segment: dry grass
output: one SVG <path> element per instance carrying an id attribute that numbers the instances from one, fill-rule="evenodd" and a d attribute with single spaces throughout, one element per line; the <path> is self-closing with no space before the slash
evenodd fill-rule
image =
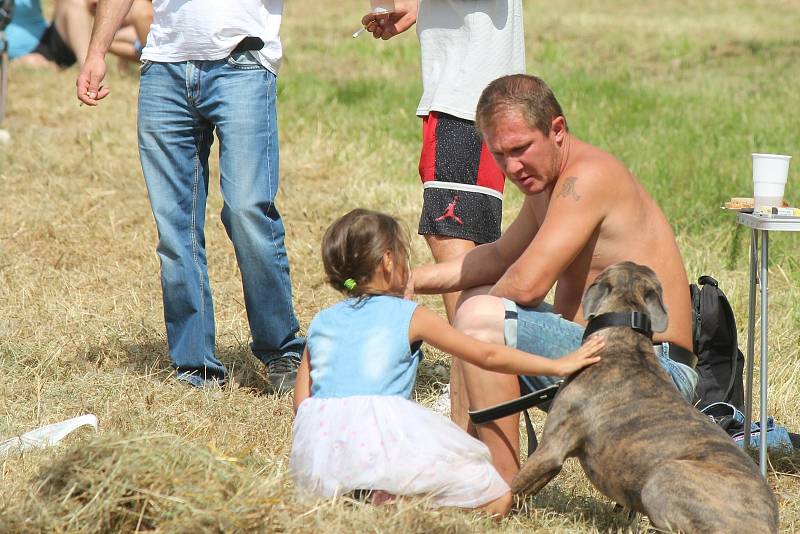
<path id="1" fill-rule="evenodd" d="M 290 399 L 266 395 L 263 367 L 249 354 L 248 331 L 235 258 L 218 217 L 207 217 L 208 254 L 216 308 L 218 354 L 239 379 L 223 390 L 196 391 L 171 382 L 166 349 L 153 224 L 138 162 L 135 132 L 136 75 L 109 74 L 112 96 L 98 109 L 79 108 L 73 95 L 76 72 L 33 71 L 14 66 L 6 127 L 12 132 L 13 144 L 0 147 L 0 182 L 4 200 L 0 228 L 0 438 L 86 412 L 96 413 L 102 423 L 98 436 L 72 435 L 64 445 L 0 460 L 0 531 L 89 532 L 151 530 L 164 532 L 271 531 L 479 532 L 488 530 L 553 532 L 627 530 L 624 518 L 589 485 L 576 463 L 570 462 L 555 482 L 497 527 L 478 514 L 428 510 L 415 501 L 378 509 L 345 500 L 308 503 L 297 498 L 285 473 L 291 435 Z M 545 2 L 525 2 L 529 68 L 553 82 L 578 133 L 615 152 L 635 170 L 673 219 L 690 274 L 711 273 L 724 280 L 743 329 L 746 319 L 747 279 L 744 235 L 713 209 L 722 197 L 737 195 L 747 187 L 747 155 L 757 146 L 796 154 L 800 99 L 788 83 L 764 85 L 761 78 L 798 70 L 796 29 L 800 20 L 791 2 L 614 2 L 572 0 L 555 6 Z M 317 245 L 329 220 L 356 205 L 386 210 L 414 229 L 421 192 L 415 180 L 419 123 L 413 115 L 419 90 L 417 53 L 413 34 L 389 44 L 347 37 L 357 26 L 362 3 L 350 1 L 330 15 L 309 0 L 287 2 L 284 33 L 287 59 L 280 83 L 282 162 L 280 208 L 285 218 L 297 313 L 304 329 L 316 311 L 338 299 L 323 283 Z M 771 280 L 770 413 L 792 429 L 800 429 L 800 354 L 797 240 L 784 235 L 773 239 L 776 255 Z M 796 468 L 784 460 L 769 477 L 780 502 L 783 531 L 792 532 L 800 525 L 800 486 Z M 416 396 L 426 404 L 437 393 L 446 359 L 432 352 L 422 367 Z M 430 259 L 420 239 L 413 244 L 417 263 Z M 505 208 L 508 221 L 520 202 L 512 191 Z M 220 213 L 220 196 L 212 191 L 208 214 Z M 438 298 L 423 301 L 441 310 Z"/>

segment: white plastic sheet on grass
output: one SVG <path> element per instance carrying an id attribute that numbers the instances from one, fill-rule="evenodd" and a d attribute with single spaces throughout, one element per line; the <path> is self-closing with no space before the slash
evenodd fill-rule
<path id="1" fill-rule="evenodd" d="M 86 426 L 91 426 L 96 432 L 98 425 L 98 418 L 93 414 L 87 414 L 57 423 L 41 427 L 16 437 L 0 442 L 0 457 L 6 456 L 15 452 L 20 452 L 34 448 L 43 448 L 55 445 L 71 433 L 81 427 Z"/>

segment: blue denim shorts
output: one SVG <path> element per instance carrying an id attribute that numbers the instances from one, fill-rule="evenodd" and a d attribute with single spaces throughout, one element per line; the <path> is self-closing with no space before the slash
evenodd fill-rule
<path id="1" fill-rule="evenodd" d="M 552 359 L 556 359 L 576 350 L 581 344 L 584 331 L 583 326 L 565 319 L 559 314 L 553 313 L 551 305 L 543 303 L 534 308 L 521 306 L 507 299 L 503 299 L 505 310 L 505 344 L 520 350 Z M 669 359 L 670 342 L 663 342 L 653 346 L 657 359 L 672 378 L 676 387 L 687 402 L 692 403 L 698 375 L 695 370 L 681 363 Z M 523 386 L 533 391 L 550 386 L 562 379 L 558 377 L 536 376 L 521 376 L 520 380 Z"/>

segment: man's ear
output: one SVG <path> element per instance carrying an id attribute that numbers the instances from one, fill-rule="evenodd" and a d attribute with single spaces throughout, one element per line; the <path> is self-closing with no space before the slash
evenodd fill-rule
<path id="1" fill-rule="evenodd" d="M 550 130 L 555 140 L 559 144 L 563 142 L 567 132 L 566 119 L 562 116 L 558 116 L 551 121 Z"/>
<path id="2" fill-rule="evenodd" d="M 668 323 L 668 317 L 667 310 L 663 302 L 661 293 L 658 291 L 648 291 L 645 297 L 645 303 L 651 322 L 651 327 L 654 332 L 663 332 L 666 330 Z"/>
<path id="3" fill-rule="evenodd" d="M 610 285 L 596 281 L 587 288 L 582 301 L 582 307 L 584 319 L 588 321 L 596 315 L 597 315 L 597 310 L 601 302 L 607 297 L 610 292 Z"/>

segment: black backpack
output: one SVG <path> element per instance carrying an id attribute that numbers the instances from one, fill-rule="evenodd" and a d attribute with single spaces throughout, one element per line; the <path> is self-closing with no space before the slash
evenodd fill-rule
<path id="1" fill-rule="evenodd" d="M 690 285 L 693 312 L 692 316 L 693 330 L 693 350 L 698 359 L 697 370 L 699 377 L 695 393 L 695 403 L 700 410 L 716 402 L 725 402 L 733 405 L 742 411 L 744 398 L 743 379 L 744 357 L 738 346 L 736 323 L 729 301 L 718 285 L 718 281 L 709 276 L 701 276 L 698 280 L 698 285 Z"/>

